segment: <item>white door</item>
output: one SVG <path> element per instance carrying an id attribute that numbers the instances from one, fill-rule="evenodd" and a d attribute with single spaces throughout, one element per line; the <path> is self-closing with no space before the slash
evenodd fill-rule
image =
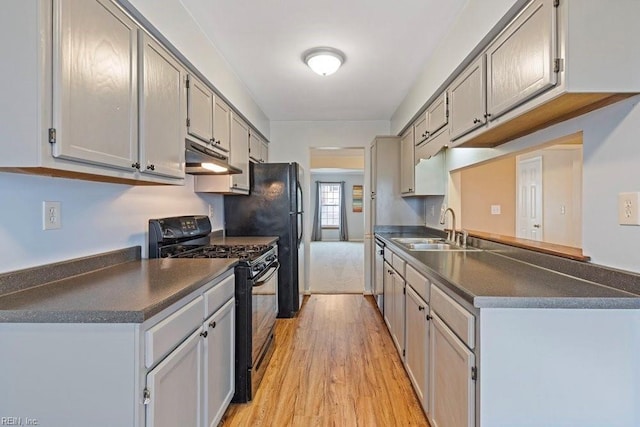
<path id="1" fill-rule="evenodd" d="M 403 352 L 405 343 L 405 296 L 404 294 L 405 282 L 401 276 L 397 273 L 393 275 L 393 301 L 394 307 L 393 312 L 392 331 L 392 335 L 397 348 L 401 356 Z"/>
<path id="2" fill-rule="evenodd" d="M 54 3 L 55 18 L 54 47 L 59 41 L 59 47 L 53 51 L 54 75 L 54 125 L 57 130 L 57 141 L 53 146 L 53 156 L 137 171 L 136 164 L 138 160 L 138 133 L 137 38 L 138 26 L 110 1 L 95 0 L 79 1 L 59 0 Z"/>
<path id="3" fill-rule="evenodd" d="M 543 240 L 543 209 L 542 202 L 543 198 L 542 163 L 542 157 L 535 157 L 530 159 L 522 160 L 517 163 L 517 201 L 516 212 L 517 218 L 516 223 L 517 233 L 517 237 L 522 238 L 539 241 Z"/>
<path id="4" fill-rule="evenodd" d="M 146 407 L 146 427 L 201 426 L 201 380 L 203 345 L 200 328 L 191 335 L 175 350 L 166 357 L 160 364 L 147 374 L 147 389 L 149 393 L 150 400 Z"/>
<path id="5" fill-rule="evenodd" d="M 429 368 L 430 390 L 429 420 L 432 427 L 473 427 L 475 423 L 475 384 L 472 371 L 475 365 L 475 355 L 465 346 L 436 314 L 432 311 L 430 329 L 430 353 Z"/>
<path id="6" fill-rule="evenodd" d="M 393 278 L 395 273 L 388 262 L 384 262 L 384 273 L 383 292 L 384 296 L 383 300 L 384 306 L 384 319 L 387 326 L 391 334 L 392 332 L 392 326 L 394 307 L 393 282 Z"/>
<path id="7" fill-rule="evenodd" d="M 232 398 L 235 390 L 234 384 L 235 360 L 235 299 L 232 298 L 205 322 L 208 333 L 205 343 L 204 394 L 205 426 L 210 427 L 217 426 Z"/>
<path id="8" fill-rule="evenodd" d="M 163 48 L 156 42 L 140 30 L 140 46 L 141 56 L 139 73 L 140 77 L 140 166 L 141 172 L 179 178 L 184 178 L 184 159 L 185 151 L 184 147 L 182 97 L 183 91 L 182 86 L 183 70 L 179 63 Z"/>
<path id="9" fill-rule="evenodd" d="M 249 127 L 241 118 L 231 111 L 231 149 L 229 163 L 234 166 L 240 168 L 243 172 L 240 174 L 231 175 L 231 185 L 232 189 L 246 190 L 250 190 L 249 173 Z"/>
<path id="10" fill-rule="evenodd" d="M 417 395 L 422 403 L 425 412 L 428 412 L 427 377 L 428 362 L 429 336 L 429 329 L 426 317 L 429 312 L 428 306 L 422 299 L 410 286 L 406 286 L 406 341 L 405 345 L 406 353 L 405 362 L 408 373 Z"/>
<path id="11" fill-rule="evenodd" d="M 188 79 L 187 100 L 187 130 L 188 134 L 197 138 L 202 141 L 209 143 L 213 143 L 214 110 L 215 96 L 208 87 L 190 75 Z"/>
<path id="12" fill-rule="evenodd" d="M 231 109 L 223 100 L 216 96 L 215 102 L 214 121 L 214 133 L 213 135 L 216 141 L 216 147 L 223 150 L 228 153 L 230 149 L 230 121 Z"/>

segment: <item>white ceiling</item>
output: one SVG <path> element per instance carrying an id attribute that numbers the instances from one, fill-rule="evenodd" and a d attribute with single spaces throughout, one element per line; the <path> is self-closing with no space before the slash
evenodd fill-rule
<path id="1" fill-rule="evenodd" d="M 389 120 L 392 115 L 424 67 L 429 56 L 467 0 L 191 0 L 181 1 L 248 89 L 270 120 Z M 316 46 L 329 46 L 343 51 L 347 59 L 342 68 L 332 76 L 324 77 L 314 74 L 302 61 L 303 52 Z"/>

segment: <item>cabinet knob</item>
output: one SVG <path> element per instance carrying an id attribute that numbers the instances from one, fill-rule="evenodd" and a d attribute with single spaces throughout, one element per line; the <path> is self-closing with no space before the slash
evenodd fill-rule
<path id="1" fill-rule="evenodd" d="M 213 321 L 209 323 L 209 327 L 214 328 L 216 327 L 216 323 L 217 322 Z"/>
<path id="2" fill-rule="evenodd" d="M 384 255 L 384 250 L 379 250 L 378 253 L 380 255 Z"/>
<path id="3" fill-rule="evenodd" d="M 155 165 L 153 164 L 149 164 L 148 166 L 147 164 L 147 169 L 149 170 L 153 170 L 151 171 L 155 170 Z"/>
<path id="4" fill-rule="evenodd" d="M 140 163 L 138 162 L 136 162 L 132 164 L 132 168 L 134 168 L 139 170 L 140 168 Z"/>
<path id="5" fill-rule="evenodd" d="M 486 113 L 485 115 L 484 113 L 484 118 L 486 119 L 492 116 L 490 113 Z"/>
<path id="6" fill-rule="evenodd" d="M 209 140 L 210 145 L 211 144 L 215 144 L 215 138 L 214 140 L 213 138 Z"/>
<path id="7" fill-rule="evenodd" d="M 534 224 L 533 227 L 535 228 L 539 228 L 542 226 L 539 224 Z"/>
<path id="8" fill-rule="evenodd" d="M 418 306 L 418 310 L 421 311 L 425 310 L 425 307 L 423 306 Z"/>
<path id="9" fill-rule="evenodd" d="M 204 337 L 205 339 L 208 335 L 208 333 L 205 329 L 205 331 L 200 333 L 200 336 Z"/>
<path id="10" fill-rule="evenodd" d="M 409 188 L 408 190 L 409 192 L 413 192 L 414 191 L 413 188 Z"/>
<path id="11" fill-rule="evenodd" d="M 426 320 L 429 321 L 433 319 L 433 317 L 429 314 L 426 315 Z"/>
<path id="12" fill-rule="evenodd" d="M 473 123 L 474 124 L 480 123 L 481 121 L 480 119 L 474 118 Z"/>

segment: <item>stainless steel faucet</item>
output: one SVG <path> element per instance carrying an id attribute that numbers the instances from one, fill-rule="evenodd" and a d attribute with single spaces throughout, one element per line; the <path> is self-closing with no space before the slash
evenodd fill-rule
<path id="1" fill-rule="evenodd" d="M 452 225 L 451 229 L 448 233 L 447 236 L 447 240 L 448 240 L 455 243 L 456 233 L 456 222 L 455 213 L 452 208 L 446 208 L 446 209 L 442 211 L 440 218 L 440 224 L 443 225 L 445 224 L 446 214 L 448 212 L 450 212 L 452 217 Z"/>

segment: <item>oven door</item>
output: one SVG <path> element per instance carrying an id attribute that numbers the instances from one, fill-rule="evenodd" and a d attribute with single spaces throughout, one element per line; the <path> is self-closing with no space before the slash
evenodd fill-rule
<path id="1" fill-rule="evenodd" d="M 278 272 L 281 265 L 276 261 L 270 265 L 267 269 L 252 281 L 252 366 L 256 367 L 256 363 L 264 352 L 268 350 L 266 347 L 270 341 L 270 337 L 274 327 L 278 309 L 277 302 Z"/>

